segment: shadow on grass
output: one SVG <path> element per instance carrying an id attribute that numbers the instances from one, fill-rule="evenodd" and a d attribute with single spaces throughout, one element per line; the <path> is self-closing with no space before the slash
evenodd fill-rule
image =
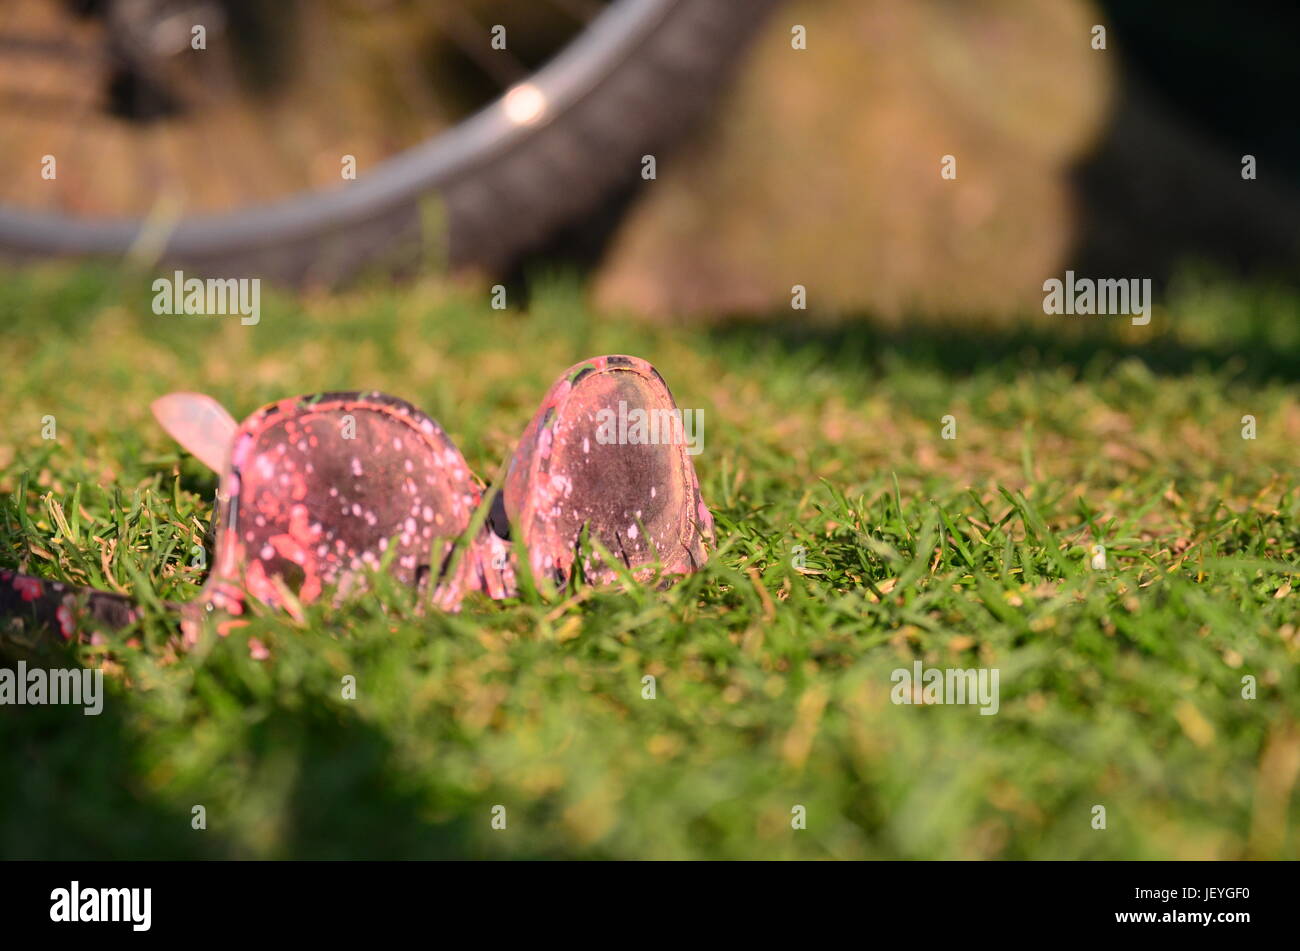
<path id="1" fill-rule="evenodd" d="M 272 755 L 275 748 L 288 742 L 295 749 L 296 777 L 286 810 L 285 840 L 277 851 L 287 858 L 323 860 L 370 859 L 410 860 L 469 857 L 476 853 L 463 802 L 455 805 L 436 788 L 433 794 L 454 818 L 442 823 L 429 822 L 428 782 L 437 782 L 436 776 L 416 780 L 395 767 L 396 754 L 390 741 L 376 728 L 355 718 L 337 719 L 325 708 L 281 711 L 253 736 L 248 752 L 255 756 Z M 482 815 L 488 817 L 488 805 L 482 806 Z"/>
<path id="2" fill-rule="evenodd" d="M 1292 382 L 1300 380 L 1300 345 L 1279 345 L 1276 335 L 1259 326 L 1237 327 L 1234 337 L 1219 342 L 1191 343 L 1166 334 L 1138 342 L 1127 340 L 1103 321 L 1117 321 L 1123 318 L 1053 318 L 1057 320 L 1093 321 L 1086 333 L 1077 325 L 1038 326 L 1025 321 L 1003 326 L 916 322 L 894 327 L 862 317 L 833 326 L 797 326 L 786 316 L 780 320 L 730 321 L 709 330 L 709 337 L 721 346 L 759 353 L 774 348 L 787 353 L 800 353 L 832 366 L 880 370 L 897 363 L 918 365 L 951 375 L 968 376 L 994 367 L 1012 365 L 1022 369 L 1073 369 L 1083 376 L 1104 373 L 1114 363 L 1131 358 L 1138 359 L 1157 375 L 1176 376 L 1214 372 L 1235 380 Z"/>
<path id="3" fill-rule="evenodd" d="M 377 728 L 320 704 L 278 705 L 249 730 L 237 754 L 244 768 L 251 765 L 248 800 L 266 802 L 256 787 L 263 781 L 276 785 L 287 776 L 288 791 L 281 808 L 261 810 L 238 793 L 222 795 L 217 777 L 206 794 L 202 778 L 191 790 L 176 788 L 169 803 L 150 790 L 168 782 L 185 753 L 176 749 L 177 738 L 159 740 L 131 710 L 132 697 L 106 678 L 102 713 L 87 717 L 80 706 L 0 706 L 0 860 L 181 860 L 265 857 L 304 859 L 424 859 L 478 855 L 467 814 L 488 816 L 488 804 L 466 803 L 451 790 L 431 790 L 451 819 L 442 823 L 428 821 L 428 778 L 418 786 L 397 768 L 393 746 Z M 58 651 L 35 657 L 23 654 L 29 668 L 75 667 L 77 660 Z M 205 805 L 207 828 L 192 829 L 192 805 Z M 0 656 L 0 667 L 15 669 L 18 657 L 6 649 Z M 247 843 L 263 829 L 272 840 L 264 847 Z M 222 829 L 238 822 L 244 841 Z"/>
<path id="4" fill-rule="evenodd" d="M 216 857 L 229 852 L 219 832 L 192 830 L 190 812 L 158 803 L 144 789 L 138 744 L 127 722 L 120 695 L 105 681 L 104 707 L 98 716 L 86 716 L 81 706 L 0 706 L 0 860 L 195 859 Z M 74 658 L 24 657 L 29 667 L 76 667 Z M 0 657 L 0 667 L 15 669 L 17 661 L 6 654 Z"/>

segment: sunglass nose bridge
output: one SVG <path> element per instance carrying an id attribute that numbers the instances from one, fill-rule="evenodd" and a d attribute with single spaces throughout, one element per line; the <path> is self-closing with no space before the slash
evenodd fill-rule
<path id="1" fill-rule="evenodd" d="M 496 492 L 493 496 L 488 516 L 488 526 L 497 536 L 507 541 L 511 539 L 511 527 L 505 503 L 505 492 Z"/>

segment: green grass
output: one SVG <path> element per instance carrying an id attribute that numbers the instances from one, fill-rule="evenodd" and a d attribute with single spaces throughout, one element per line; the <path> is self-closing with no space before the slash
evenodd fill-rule
<path id="1" fill-rule="evenodd" d="M 673 329 L 588 313 L 576 283 L 548 282 L 527 313 L 490 311 L 484 293 L 429 284 L 321 299 L 264 298 L 262 323 L 152 315 L 146 279 L 112 278 L 91 270 L 7 273 L 0 282 L 0 565 L 135 593 L 144 600 L 192 597 L 203 574 L 189 562 L 206 529 L 215 481 L 152 423 L 148 401 L 174 388 L 206 390 L 241 416 L 278 397 L 320 390 L 378 388 L 409 399 L 440 420 L 479 473 L 494 473 L 551 380 L 574 360 L 602 352 L 635 352 L 659 366 L 682 406 L 705 409 L 705 450 L 695 461 L 719 527 L 719 547 L 706 569 L 665 593 L 635 586 L 499 604 L 473 600 L 459 616 L 418 615 L 411 594 L 390 584 L 339 609 L 312 608 L 304 623 L 261 616 L 247 630 L 177 653 L 172 627 L 156 619 L 103 645 L 47 650 L 44 663 L 106 664 L 110 695 L 98 719 L 64 708 L 0 708 L 0 856 L 9 857 L 1239 858 L 1300 856 L 1300 719 L 1297 447 L 1300 443 L 1300 297 L 1206 280 L 1181 283 L 1150 326 L 1038 316 L 1020 324 L 834 326 L 787 315 L 782 324 Z M 919 659 L 928 666 L 999 669 L 1000 709 L 892 704 L 890 673 Z M 1088 569 L 1093 542 L 1107 546 L 1108 570 Z M 249 635 L 271 649 L 266 662 L 249 658 Z M 1257 418 L 1258 439 L 1240 438 L 1244 414 Z M 957 418 L 957 439 L 939 438 L 944 415 Z M 41 439 L 43 416 L 56 416 L 58 439 Z M 206 807 L 207 830 L 191 829 L 193 805 Z M 793 806 L 806 807 L 807 829 L 791 829 Z M 1093 805 L 1106 806 L 1107 829 L 1092 828 Z M 1257 699 L 1242 698 L 1244 675 L 1258 680 Z M 490 825 L 496 804 L 506 806 L 507 829 Z M 642 699 L 644 676 L 657 678 L 657 698 Z M 342 698 L 344 676 L 356 677 L 357 699 Z"/>

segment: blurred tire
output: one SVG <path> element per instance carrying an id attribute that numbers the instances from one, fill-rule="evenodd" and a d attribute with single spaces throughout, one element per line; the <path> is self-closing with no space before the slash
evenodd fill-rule
<path id="1" fill-rule="evenodd" d="M 174 222 L 86 219 L 0 207 L 0 253 L 10 258 L 83 257 L 120 258 L 131 253 L 148 263 L 183 266 L 201 273 L 254 275 L 291 283 L 336 283 L 369 269 L 398 272 L 429 264 L 502 273 L 564 229 L 570 229 L 639 182 L 642 156 L 667 148 L 699 120 L 776 0 L 618 0 L 537 75 L 451 130 L 390 159 L 345 188 L 299 195 L 274 205 Z"/>

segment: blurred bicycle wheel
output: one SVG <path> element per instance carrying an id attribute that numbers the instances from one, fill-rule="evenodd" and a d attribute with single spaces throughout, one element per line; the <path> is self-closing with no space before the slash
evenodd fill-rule
<path id="1" fill-rule="evenodd" d="M 238 0 L 12 0 L 0 14 L 0 153 L 0 252 L 10 258 L 133 256 L 139 260 L 302 283 L 335 283 L 371 267 L 402 271 L 427 263 L 502 272 L 627 194 L 640 181 L 643 156 L 665 150 L 699 119 L 775 0 L 465 0 L 441 5 L 405 0 L 332 0 L 268 5 Z"/>

